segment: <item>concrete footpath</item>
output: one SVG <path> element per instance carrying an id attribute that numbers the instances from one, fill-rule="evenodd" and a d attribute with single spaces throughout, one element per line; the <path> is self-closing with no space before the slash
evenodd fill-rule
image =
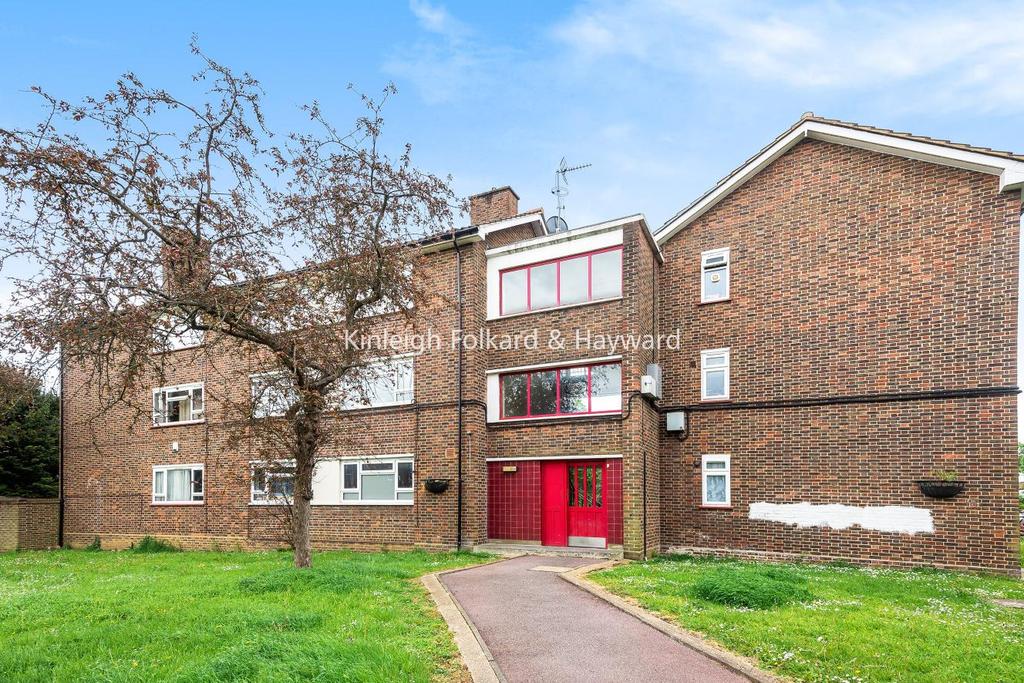
<path id="1" fill-rule="evenodd" d="M 629 614 L 560 578 L 557 572 L 595 563 L 594 559 L 526 556 L 439 576 L 441 581 L 460 605 L 489 650 L 500 670 L 499 675 L 510 683 L 529 682 L 630 682 L 750 682 L 747 678 L 699 652 L 675 640 Z"/>

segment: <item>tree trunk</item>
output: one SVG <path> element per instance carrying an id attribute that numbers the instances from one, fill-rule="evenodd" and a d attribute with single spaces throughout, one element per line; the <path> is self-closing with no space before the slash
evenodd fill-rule
<path id="1" fill-rule="evenodd" d="M 312 482 L 320 434 L 320 426 L 319 421 L 322 414 L 322 396 L 312 396 L 303 401 L 305 405 L 294 424 L 296 440 L 295 458 L 296 464 L 295 468 L 291 522 L 291 532 L 294 551 L 294 563 L 297 568 L 310 568 L 312 562 L 310 535 L 312 488 Z"/>

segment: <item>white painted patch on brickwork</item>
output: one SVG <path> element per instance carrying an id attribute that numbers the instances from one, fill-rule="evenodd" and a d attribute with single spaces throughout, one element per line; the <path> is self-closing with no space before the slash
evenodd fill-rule
<path id="1" fill-rule="evenodd" d="M 827 527 L 837 529 L 844 529 L 856 526 L 866 529 L 896 533 L 934 533 L 932 513 L 929 509 L 906 506 L 853 506 L 840 504 L 780 503 L 757 502 L 750 505 L 749 518 L 753 520 L 772 521 L 804 527 Z"/>

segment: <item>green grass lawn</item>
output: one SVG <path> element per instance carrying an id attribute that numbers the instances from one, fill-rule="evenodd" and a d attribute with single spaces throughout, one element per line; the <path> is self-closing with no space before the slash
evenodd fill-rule
<path id="1" fill-rule="evenodd" d="M 1008 578 L 986 577 L 931 570 L 902 571 L 852 568 L 847 566 L 783 565 L 682 557 L 663 557 L 644 563 L 633 563 L 588 576 L 611 591 L 628 597 L 685 628 L 705 634 L 730 650 L 756 658 L 763 667 L 793 679 L 808 681 L 1024 681 L 1024 610 L 992 605 L 991 598 L 1024 599 L 1024 582 Z M 777 577 L 798 586 L 799 601 L 765 609 L 731 607 L 695 597 L 695 592 L 708 595 L 707 584 L 728 575 L 727 595 L 738 585 L 754 585 L 763 580 L 778 585 Z"/>
<path id="2" fill-rule="evenodd" d="M 53 551 L 0 553 L 0 681 L 142 681 L 157 680 L 194 681 L 417 681 L 469 679 L 445 624 L 416 577 L 428 572 L 472 564 L 484 558 L 467 554 L 318 552 L 312 570 L 293 570 L 289 552 L 247 553 L 184 552 L 149 554 L 126 552 Z"/>

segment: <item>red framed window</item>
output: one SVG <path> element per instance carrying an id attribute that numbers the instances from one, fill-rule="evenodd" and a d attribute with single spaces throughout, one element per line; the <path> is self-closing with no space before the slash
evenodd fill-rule
<path id="1" fill-rule="evenodd" d="M 622 296 L 622 246 L 608 248 L 507 269 L 500 272 L 500 309 L 502 315 L 506 315 Z"/>
<path id="2" fill-rule="evenodd" d="M 589 365 L 580 365 L 503 374 L 499 378 L 501 413 L 501 419 L 519 419 L 568 415 L 602 414 L 621 411 L 621 363 L 614 362 Z"/>

